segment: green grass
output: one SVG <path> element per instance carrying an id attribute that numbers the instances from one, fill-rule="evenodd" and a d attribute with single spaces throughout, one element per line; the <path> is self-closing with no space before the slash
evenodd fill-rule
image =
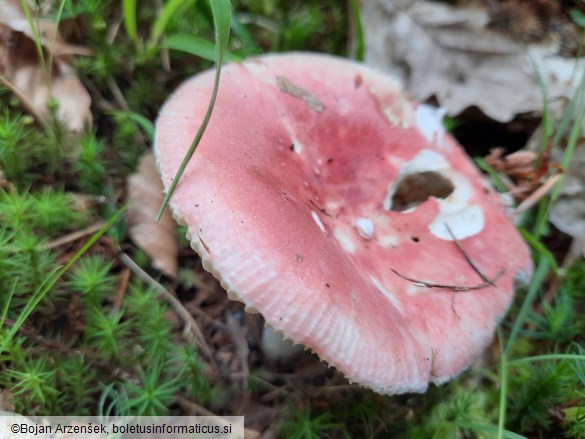
<path id="1" fill-rule="evenodd" d="M 191 266 L 182 267 L 178 281 L 167 279 L 149 267 L 147 256 L 130 245 L 122 209 L 126 176 L 136 168 L 139 157 L 152 147 L 153 122 L 163 101 L 181 80 L 216 63 L 216 89 L 221 87 L 221 62 L 272 51 L 313 50 L 362 59 L 364 46 L 356 1 L 239 0 L 218 2 L 173 0 L 161 2 L 82 0 L 57 2 L 52 16 L 58 20 L 80 20 L 85 24 L 75 43 L 91 48 L 96 55 L 76 58 L 75 65 L 94 98 L 94 128 L 71 137 L 53 116 L 39 126 L 5 90 L 0 90 L 0 165 L 6 181 L 0 188 L 0 364 L 7 373 L 0 374 L 0 387 L 12 393 L 16 411 L 27 414 L 129 414 L 158 415 L 181 412 L 180 398 L 214 409 L 236 391 L 222 378 L 169 318 L 173 313 L 151 282 L 130 271 L 119 256 L 126 251 L 155 281 L 189 295 L 198 281 Z M 536 272 L 531 284 L 520 290 L 509 314 L 499 326 L 500 362 L 470 371 L 443 387 L 432 387 L 426 394 L 384 397 L 359 389 L 349 397 L 322 396 L 317 385 L 309 395 L 254 375 L 253 397 L 259 400 L 278 387 L 283 393 L 270 404 L 275 413 L 273 430 L 288 438 L 344 437 L 384 438 L 585 437 L 585 324 L 585 263 L 581 260 L 563 268 L 546 241 L 554 234 L 546 218 L 559 191 L 555 190 L 523 221 L 522 233 L 533 249 Z M 580 122 L 585 114 L 585 78 L 564 117 L 555 123 L 545 106 L 543 149 L 550 141 L 565 147 L 564 165 L 570 163 L 579 139 Z M 55 240 L 95 224 L 106 223 L 99 231 L 55 246 Z M 359 41 L 353 50 L 347 45 L 350 15 Z M 546 298 L 548 288 L 558 288 L 554 300 Z M 115 33 L 111 26 L 121 17 L 123 22 Z"/>

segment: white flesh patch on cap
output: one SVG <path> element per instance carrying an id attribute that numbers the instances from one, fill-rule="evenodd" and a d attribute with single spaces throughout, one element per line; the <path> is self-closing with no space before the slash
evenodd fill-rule
<path id="1" fill-rule="evenodd" d="M 406 289 L 406 293 L 411 296 L 416 295 L 422 293 L 426 291 L 430 291 L 431 290 L 423 285 L 415 283 L 411 283 Z"/>
<path id="2" fill-rule="evenodd" d="M 341 228 L 335 228 L 333 235 L 344 250 L 349 253 L 355 253 L 355 245 L 352 239 L 351 235 L 348 234 L 347 231 Z"/>
<path id="3" fill-rule="evenodd" d="M 450 180 L 454 187 L 453 192 L 443 199 L 440 198 L 436 200 L 440 203 L 441 212 L 450 213 L 454 213 L 466 207 L 473 194 L 473 189 L 469 181 L 462 175 L 451 170 L 448 175 Z"/>
<path id="4" fill-rule="evenodd" d="M 370 278 L 375 287 L 386 297 L 395 308 L 401 312 L 403 311 L 402 306 L 399 300 L 385 288 L 379 280 L 373 276 L 370 276 Z"/>
<path id="5" fill-rule="evenodd" d="M 383 235 L 378 238 L 378 242 L 382 247 L 387 248 L 396 248 L 400 242 L 400 238 L 397 237 L 399 236 L 391 235 Z"/>
<path id="6" fill-rule="evenodd" d="M 402 167 L 400 171 L 401 176 L 417 172 L 437 171 L 448 170 L 450 167 L 448 162 L 443 155 L 429 149 L 423 149 L 409 162 L 405 163 Z"/>
<path id="7" fill-rule="evenodd" d="M 448 113 L 446 109 L 440 107 L 438 108 L 423 104 L 418 106 L 416 113 L 417 126 L 428 141 L 439 146 L 443 145 L 443 138 L 446 131 L 443 122 L 444 116 Z"/>
<path id="8" fill-rule="evenodd" d="M 415 123 L 415 115 L 411 102 L 401 96 L 395 96 L 391 104 L 383 109 L 384 114 L 388 120 L 393 126 L 397 126 L 404 129 L 410 128 Z"/>
<path id="9" fill-rule="evenodd" d="M 379 245 L 384 248 L 396 248 L 400 241 L 400 237 L 392 232 L 394 230 L 391 223 L 390 219 L 388 217 L 380 215 L 375 215 L 373 219 L 374 224 L 374 228 L 377 230 L 376 234 L 376 238 Z"/>
<path id="10" fill-rule="evenodd" d="M 357 229 L 360 236 L 365 239 L 369 239 L 373 238 L 374 234 L 374 224 L 372 220 L 368 218 L 357 218 L 355 224 Z"/>
<path id="11" fill-rule="evenodd" d="M 447 240 L 452 240 L 453 238 L 444 224 L 448 225 L 456 239 L 463 239 L 474 235 L 483 230 L 485 223 L 483 211 L 480 205 L 474 204 L 468 204 L 473 194 L 473 189 L 469 181 L 463 175 L 456 173 L 451 173 L 450 179 L 454 186 L 454 190 L 449 196 L 444 199 L 437 199 L 440 210 L 439 214 L 434 219 L 429 226 L 430 232 L 439 238 Z"/>
<path id="12" fill-rule="evenodd" d="M 428 228 L 432 234 L 441 239 L 450 240 L 454 239 L 445 225 L 447 224 L 456 239 L 463 239 L 478 233 L 484 228 L 485 222 L 482 207 L 476 204 L 468 204 L 473 195 L 473 187 L 467 178 L 453 170 L 445 158 L 441 154 L 424 148 L 412 160 L 402 165 L 397 179 L 390 187 L 382 205 L 387 210 L 391 210 L 393 198 L 400 183 L 408 175 L 425 172 L 437 172 L 449 179 L 455 189 L 445 198 L 432 198 L 438 203 L 439 212 Z M 416 206 L 402 211 L 403 215 L 415 212 Z"/>
<path id="13" fill-rule="evenodd" d="M 399 237 L 398 237 L 394 235 L 383 235 L 378 237 L 378 241 L 381 246 L 385 248 L 396 248 L 398 245 L 400 241 Z"/>
<path id="14" fill-rule="evenodd" d="M 325 206 L 326 209 L 329 214 L 335 217 L 343 204 L 338 201 L 331 200 L 327 200 L 329 201 L 326 201 Z"/>
<path id="15" fill-rule="evenodd" d="M 448 240 L 453 240 L 453 236 L 459 240 L 472 236 L 480 232 L 484 227 L 484 218 L 482 210 L 479 205 L 464 206 L 461 210 L 454 212 L 445 212 L 441 211 L 429 225 L 429 229 L 431 233 L 441 239 Z M 449 228 L 453 235 L 449 232 Z"/>
<path id="16" fill-rule="evenodd" d="M 318 226 L 321 230 L 321 231 L 325 232 L 326 230 L 324 225 L 317 213 L 315 211 L 311 211 L 311 215 L 313 219 Z"/>
<path id="17" fill-rule="evenodd" d="M 293 151 L 298 154 L 300 154 L 303 148 L 302 144 L 297 140 L 293 138 L 292 143 Z"/>

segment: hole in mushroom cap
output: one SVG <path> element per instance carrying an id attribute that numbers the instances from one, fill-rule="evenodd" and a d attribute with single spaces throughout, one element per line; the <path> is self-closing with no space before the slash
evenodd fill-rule
<path id="1" fill-rule="evenodd" d="M 403 211 L 417 206 L 431 197 L 446 198 L 453 192 L 455 188 L 452 182 L 438 172 L 430 171 L 424 171 L 410 174 L 406 176 L 400 181 L 392 198 L 391 211 Z"/>

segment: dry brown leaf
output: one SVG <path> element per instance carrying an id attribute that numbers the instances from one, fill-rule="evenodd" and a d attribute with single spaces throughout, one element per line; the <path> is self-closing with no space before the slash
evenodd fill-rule
<path id="1" fill-rule="evenodd" d="M 573 250 L 576 255 L 585 256 L 585 125 L 582 125 L 582 129 L 568 167 L 562 170 L 562 178 L 558 196 L 550 211 L 549 220 L 559 230 L 573 238 Z M 543 130 L 540 126 L 533 134 L 521 153 L 537 155 L 542 149 Z M 550 148 L 550 160 L 554 163 L 562 163 L 566 152 L 565 147 L 569 139 L 565 136 L 560 140 L 559 145 Z"/>
<path id="2" fill-rule="evenodd" d="M 550 217 L 550 221 L 561 231 L 571 236 L 577 240 L 581 240 L 582 249 L 581 254 L 585 256 L 585 161 L 585 140 L 583 137 L 575 150 L 571 160 L 571 164 L 564 174 L 563 184 L 561 188 L 559 197 L 551 210 Z M 551 153 L 558 160 L 562 160 L 563 150 L 557 149 Z"/>
<path id="3" fill-rule="evenodd" d="M 559 47 L 532 44 L 528 46 L 513 40 L 512 36 L 496 32 L 488 28 L 490 17 L 485 9 L 456 7 L 445 3 L 422 0 L 371 0 L 363 2 L 362 10 L 366 41 L 366 62 L 378 68 L 389 71 L 402 80 L 407 90 L 420 102 L 435 96 L 441 106 L 446 108 L 451 115 L 457 115 L 467 108 L 477 106 L 489 117 L 500 122 L 509 122 L 516 114 L 542 111 L 544 101 L 534 71 L 540 72 L 546 87 L 549 101 L 555 102 L 572 97 L 585 70 L 585 60 L 564 58 L 555 54 Z"/>
<path id="4" fill-rule="evenodd" d="M 67 45 L 58 34 L 56 25 L 48 21 L 34 20 L 42 44 L 46 64 L 53 56 L 53 66 L 48 72 L 39 58 L 32 31 L 19 0 L 0 0 L 0 9 L 2 13 L 0 17 L 0 81 L 13 92 L 22 103 L 38 120 L 45 121 L 48 115 L 47 104 L 51 94 L 59 104 L 57 116 L 71 131 L 79 131 L 92 122 L 92 117 L 90 109 L 91 98 L 77 77 L 74 69 L 66 62 L 71 54 L 90 54 L 87 49 Z"/>
<path id="5" fill-rule="evenodd" d="M 38 19 L 32 19 L 38 35 L 43 46 L 51 51 L 55 56 L 74 55 L 92 55 L 93 51 L 87 48 L 79 46 L 67 44 L 58 32 L 58 28 L 53 21 Z M 20 0 L 0 0 L 0 9 L 3 13 L 0 17 L 0 23 L 8 26 L 15 31 L 21 32 L 34 41 L 35 35 L 30 26 L 28 20 L 24 14 Z"/>
<path id="6" fill-rule="evenodd" d="M 156 222 L 156 217 L 164 198 L 164 188 L 157 169 L 154 155 L 151 151 L 142 158 L 137 172 L 131 175 L 128 180 L 128 196 L 131 202 L 128 212 L 129 231 L 131 240 L 151 258 L 153 266 L 168 276 L 177 277 L 177 258 L 178 248 L 176 240 L 176 224 L 167 208 L 160 221 Z"/>

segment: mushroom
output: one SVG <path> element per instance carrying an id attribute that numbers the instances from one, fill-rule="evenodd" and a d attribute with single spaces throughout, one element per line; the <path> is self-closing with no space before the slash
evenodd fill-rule
<path id="1" fill-rule="evenodd" d="M 512 301 L 515 276 L 531 274 L 529 250 L 509 220 L 499 199 L 453 138 L 442 129 L 442 111 L 410 102 L 393 79 L 354 62 L 317 54 L 267 55 L 224 67 L 214 113 L 201 142 L 171 198 L 170 207 L 177 221 L 188 226 L 188 237 L 207 269 L 218 279 L 230 298 L 244 302 L 248 311 L 259 311 L 275 330 L 310 349 L 351 380 L 381 393 L 425 392 L 430 382 L 441 384 L 468 368 L 492 340 L 496 325 Z M 213 72 L 203 72 L 184 83 L 165 104 L 157 121 L 155 149 L 164 185 L 168 188 L 206 112 L 213 85 Z"/>

